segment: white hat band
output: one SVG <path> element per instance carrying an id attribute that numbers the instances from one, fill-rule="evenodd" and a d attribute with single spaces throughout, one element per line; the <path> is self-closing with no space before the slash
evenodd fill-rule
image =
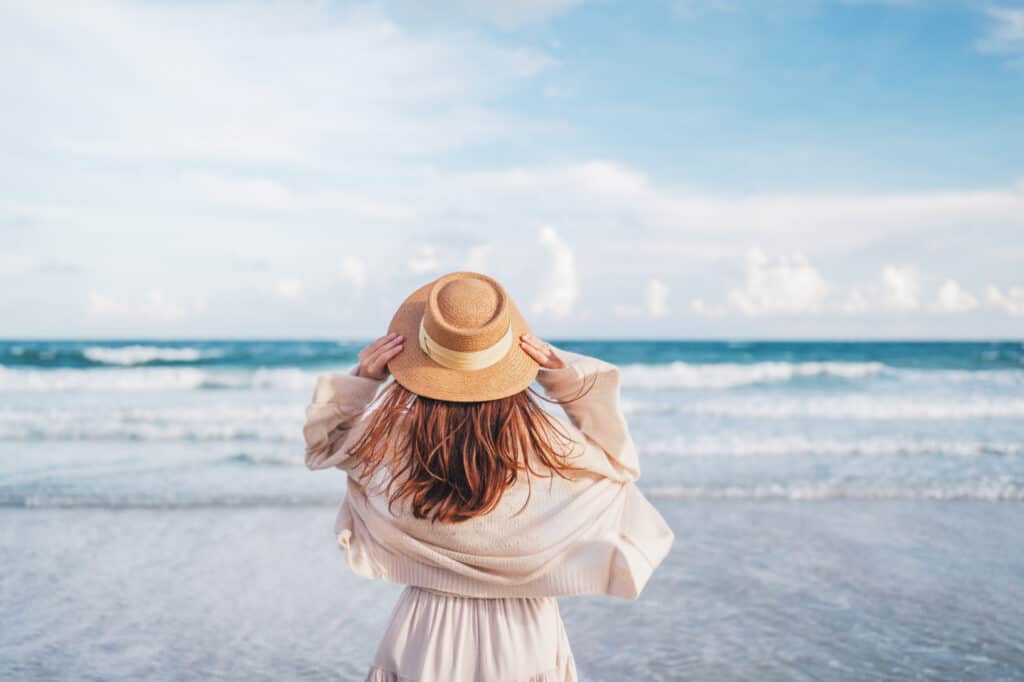
<path id="1" fill-rule="evenodd" d="M 448 348 L 440 344 L 429 335 L 424 326 L 424 318 L 421 318 L 419 329 L 419 344 L 424 353 L 435 362 L 449 369 L 469 371 L 482 369 L 495 364 L 505 357 L 512 345 L 513 339 L 511 320 L 505 334 L 497 341 L 487 348 L 476 351 L 461 351 Z"/>

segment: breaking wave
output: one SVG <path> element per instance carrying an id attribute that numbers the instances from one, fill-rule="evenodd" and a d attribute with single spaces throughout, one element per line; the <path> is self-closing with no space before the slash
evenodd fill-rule
<path id="1" fill-rule="evenodd" d="M 132 366 L 149 364 L 158 361 L 165 363 L 193 363 L 203 359 L 210 359 L 222 357 L 223 351 L 212 349 L 201 349 L 189 347 L 165 347 L 137 345 L 112 347 L 94 346 L 88 347 L 82 350 L 82 356 L 93 363 L 120 366 Z"/>

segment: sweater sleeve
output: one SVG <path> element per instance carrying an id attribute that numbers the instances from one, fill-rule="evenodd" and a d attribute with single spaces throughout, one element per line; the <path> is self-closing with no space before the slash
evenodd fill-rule
<path id="1" fill-rule="evenodd" d="M 319 376 L 312 399 L 306 410 L 306 418 L 303 433 L 306 445 L 305 464 L 311 470 L 333 467 L 347 469 L 349 456 L 346 452 L 353 429 L 363 411 L 373 400 L 384 381 L 355 375 L 356 366 L 347 374 L 327 374 Z"/>
<path id="2" fill-rule="evenodd" d="M 639 478 L 639 466 L 636 450 L 620 406 L 620 370 L 614 365 L 599 359 L 551 346 L 553 350 L 566 366 L 559 369 L 540 368 L 536 379 L 549 397 L 558 400 L 571 400 L 562 406 L 572 424 L 583 436 L 583 448 L 574 464 L 611 479 L 626 481 Z M 589 388 L 587 392 L 576 400 L 572 399 Z"/>

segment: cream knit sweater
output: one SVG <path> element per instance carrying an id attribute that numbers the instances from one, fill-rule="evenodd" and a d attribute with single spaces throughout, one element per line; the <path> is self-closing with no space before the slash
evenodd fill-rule
<path id="1" fill-rule="evenodd" d="M 365 424 L 359 413 L 372 402 L 383 382 L 346 373 L 319 376 L 305 424 L 306 464 L 311 470 L 335 467 L 348 471 L 347 493 L 340 506 L 335 525 L 336 537 L 352 571 L 359 575 L 473 597 L 517 597 L 601 594 L 634 600 L 670 549 L 674 533 L 634 484 L 639 475 L 637 455 L 619 404 L 619 368 L 598 359 L 554 348 L 566 366 L 558 370 L 540 369 L 537 380 L 550 397 L 561 399 L 574 395 L 584 383 L 598 379 L 588 395 L 563 407 L 570 421 L 562 427 L 575 440 L 570 462 L 584 470 L 565 480 L 560 477 L 521 479 L 504 493 L 498 506 L 488 514 L 454 524 L 415 519 L 400 503 L 390 513 L 380 480 L 364 481 L 347 452 Z M 529 503 L 522 507 L 531 486 Z"/>

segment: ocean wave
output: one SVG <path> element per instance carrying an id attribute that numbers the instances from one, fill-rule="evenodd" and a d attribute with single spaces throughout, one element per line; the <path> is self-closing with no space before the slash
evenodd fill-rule
<path id="1" fill-rule="evenodd" d="M 995 503 L 1024 503 L 1024 486 L 1004 481 L 980 481 L 939 485 L 906 486 L 881 484 L 856 484 L 833 482 L 781 484 L 705 486 L 671 486 L 643 485 L 641 490 L 654 500 L 767 501 L 819 502 L 830 501 L 973 501 Z M 309 506 L 337 507 L 338 493 L 277 494 L 273 493 L 232 495 L 208 494 L 167 496 L 134 494 L 107 494 L 84 492 L 61 494 L 35 493 L 0 493 L 0 508 L 47 509 L 147 509 L 180 510 L 204 508 L 263 508 Z"/>
<path id="2" fill-rule="evenodd" d="M 233 465 L 250 466 L 268 466 L 272 467 L 291 466 L 304 466 L 304 459 L 299 455 L 293 453 L 285 455 L 280 454 L 276 455 L 272 454 L 256 454 L 244 452 L 240 452 L 223 458 L 222 462 Z M 296 453 L 300 452 L 302 448 L 296 448 Z"/>
<path id="3" fill-rule="evenodd" d="M 291 507 L 302 506 L 336 506 L 338 502 L 337 495 L 312 494 L 302 495 L 259 494 L 247 495 L 226 495 L 163 497 L 151 495 L 136 495 L 70 494 L 57 495 L 45 494 L 0 494 L 0 508 L 47 509 L 148 509 L 179 510 L 209 508 Z"/>
<path id="4" fill-rule="evenodd" d="M 785 382 L 800 378 L 826 377 L 847 380 L 856 380 L 881 374 L 887 368 L 880 362 L 789 362 L 725 363 L 694 364 L 678 361 L 659 365 L 629 364 L 621 368 L 623 386 L 627 388 L 659 389 L 672 388 L 728 388 L 756 384 Z"/>
<path id="5" fill-rule="evenodd" d="M 107 409 L 76 409 L 50 408 L 45 410 L 18 408 L 0 409 L 0 441 L 179 441 L 183 442 L 260 441 L 275 443 L 291 443 L 301 438 L 302 404 L 291 405 L 222 406 L 190 407 L 179 406 L 158 408 L 114 407 Z"/>
<path id="6" fill-rule="evenodd" d="M 679 435 L 663 439 L 637 440 L 636 449 L 642 455 L 680 457 L 788 457 L 802 456 L 823 457 L 874 457 L 941 456 L 976 457 L 988 455 L 1003 456 L 1024 454 L 1024 443 L 1017 441 L 997 441 L 982 439 L 926 439 L 909 437 L 827 438 L 812 438 L 801 436 L 764 436 L 753 434 L 738 436 L 717 434 L 713 436 L 690 437 Z"/>
<path id="7" fill-rule="evenodd" d="M 0 391 L 15 392 L 211 390 L 224 389 L 273 390 L 305 390 L 311 388 L 317 375 L 327 371 L 346 372 L 351 365 L 336 364 L 330 369 L 287 367 L 201 367 L 184 365 L 193 352 L 208 353 L 194 349 L 161 349 L 140 346 L 108 350 L 129 353 L 104 355 L 106 364 L 100 367 L 44 369 L 0 366 Z M 876 362 L 785 362 L 689 364 L 684 361 L 653 365 L 629 364 L 621 367 L 622 385 L 626 391 L 642 392 L 679 389 L 729 389 L 812 380 L 827 380 L 848 383 L 877 379 L 913 383 L 917 386 L 999 387 L 1016 389 L 1024 386 L 1024 370 L 928 370 L 895 368 Z M 184 366 L 159 366 L 173 363 L 176 356 Z M 195 362 L 214 358 L 211 351 Z M 162 359 L 153 359 L 158 349 L 164 354 Z"/>
<path id="8" fill-rule="evenodd" d="M 624 398 L 621 404 L 625 415 L 643 414 L 685 415 L 707 417 L 775 419 L 807 418 L 877 421 L 923 420 L 954 420 L 1004 418 L 1024 418 L 1024 400 L 1011 398 L 974 397 L 952 394 L 947 398 L 922 397 L 918 398 L 872 395 L 818 395 L 812 397 L 774 396 L 739 396 L 732 398 L 701 398 L 671 401 Z"/>
<path id="9" fill-rule="evenodd" d="M 985 370 L 900 368 L 877 362 L 792 362 L 718 363 L 694 364 L 679 361 L 665 364 L 629 364 L 621 367 L 622 384 L 625 389 L 643 390 L 696 389 L 727 389 L 770 384 L 780 384 L 803 380 L 831 380 L 843 382 L 883 379 L 919 384 L 950 385 L 977 385 L 1011 387 L 1024 387 L 1024 371 L 1017 369 L 991 369 Z"/>
<path id="10" fill-rule="evenodd" d="M 192 363 L 200 360 L 218 358 L 224 356 L 224 351 L 216 349 L 202 349 L 190 347 L 169 347 L 136 345 L 111 347 L 97 346 L 88 347 L 82 350 L 82 356 L 88 360 L 100 364 L 123 366 L 132 366 L 149 364 L 158 361 L 165 363 Z"/>
<path id="11" fill-rule="evenodd" d="M 1024 502 L 1024 486 L 1002 482 L 980 482 L 934 486 L 911 487 L 907 486 L 867 485 L 828 483 L 794 484 L 772 484 L 752 486 L 656 486 L 644 488 L 644 492 L 653 498 L 684 499 L 813 501 L 838 500 L 882 501 L 889 500 L 925 500 L 944 501 L 967 500 L 990 502 Z"/>
<path id="12" fill-rule="evenodd" d="M 70 392 L 105 391 L 122 392 L 209 390 L 226 389 L 312 391 L 318 372 L 291 368 L 283 368 L 248 370 L 220 370 L 185 367 L 137 367 L 129 368 L 33 370 L 11 369 L 0 366 L 0 392 Z"/>
<path id="13" fill-rule="evenodd" d="M 167 340 L 148 343 L 119 341 L 99 342 L 66 341 L 0 342 L 0 365 L 26 369 L 99 369 L 111 367 L 229 367 L 240 369 L 263 367 L 310 367 L 353 362 L 361 345 L 352 342 L 308 341 L 185 341 Z"/>

